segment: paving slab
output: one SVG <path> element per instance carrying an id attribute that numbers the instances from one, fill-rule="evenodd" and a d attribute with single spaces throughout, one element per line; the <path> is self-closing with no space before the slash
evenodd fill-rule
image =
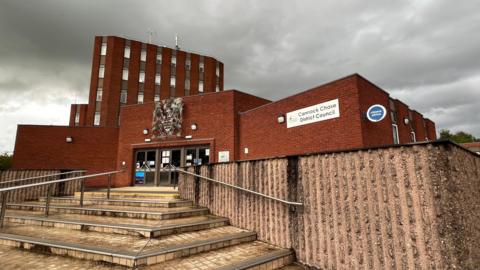
<path id="1" fill-rule="evenodd" d="M 40 212 L 21 210 L 8 210 L 6 216 L 7 222 L 30 225 L 52 227 L 79 230 L 104 232 L 120 234 L 141 235 L 145 237 L 158 237 L 172 234 L 225 226 L 229 224 L 228 219 L 211 215 L 205 215 L 174 219 L 161 220 L 139 219 L 116 217 L 108 217 L 91 215 L 71 214 L 54 213 L 46 217 Z"/>

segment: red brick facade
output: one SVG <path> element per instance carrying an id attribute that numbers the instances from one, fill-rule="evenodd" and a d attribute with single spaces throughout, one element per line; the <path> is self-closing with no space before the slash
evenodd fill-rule
<path id="1" fill-rule="evenodd" d="M 90 173 L 118 170 L 125 171 L 113 177 L 115 186 L 132 186 L 135 169 L 135 153 L 140 150 L 152 149 L 158 154 L 160 149 L 181 148 L 183 156 L 188 148 L 194 147 L 209 149 L 209 162 L 217 162 L 221 151 L 231 161 L 253 159 L 388 145 L 394 144 L 394 126 L 398 127 L 398 143 L 411 143 L 415 132 L 416 141 L 436 140 L 435 124 L 400 101 L 391 99 L 388 93 L 359 75 L 354 74 L 274 102 L 234 90 L 223 91 L 223 64 L 212 58 L 116 37 L 96 37 L 93 56 L 92 75 L 89 104 L 75 104 L 71 105 L 70 126 L 36 126 L 22 125 L 18 127 L 13 163 L 14 169 L 58 169 L 62 170 L 85 169 Z M 183 97 L 183 111 L 181 136 L 164 139 L 152 138 L 153 111 L 156 105 L 154 98 L 159 95 L 162 100 L 172 96 Z M 287 128 L 287 113 L 322 103 L 338 100 L 338 114 L 330 119 Z M 368 109 L 376 103 L 386 108 L 385 118 L 377 123 L 366 118 Z M 190 91 L 184 89 L 187 76 L 186 58 L 190 57 Z M 106 179 L 93 179 L 88 181 L 89 186 L 104 186 Z M 126 104 L 120 106 L 121 88 L 128 91 Z M 96 109 L 100 114 L 100 125 L 93 126 Z M 98 77 L 100 65 L 106 66 L 103 79 Z M 143 84 L 139 83 L 140 70 L 146 71 Z M 128 67 L 128 80 L 122 80 L 123 69 Z M 156 85 L 155 76 L 161 69 L 161 83 Z M 175 73 L 175 88 L 170 87 L 171 73 Z M 124 58 L 125 46 L 130 47 L 130 57 Z M 140 103 L 137 98 L 143 88 L 144 101 Z M 199 93 L 199 81 L 204 83 L 204 93 Z M 102 43 L 106 43 L 107 51 L 101 56 Z M 101 98 L 97 98 L 98 87 L 103 88 Z M 199 72 L 201 60 L 204 64 L 204 73 Z M 146 51 L 145 61 L 141 61 L 142 50 Z M 161 51 L 161 64 L 157 61 L 157 54 Z M 67 142 L 66 137 L 72 138 L 73 142 Z M 176 65 L 172 66 L 172 59 L 176 59 Z M 191 128 L 192 124 L 197 125 L 195 130 Z"/>
<path id="2" fill-rule="evenodd" d="M 97 36 L 94 43 L 89 100 L 85 126 L 94 126 L 95 111 L 100 111 L 100 122 L 98 126 L 118 126 L 119 120 L 121 89 L 127 90 L 127 100 L 126 105 L 141 103 L 138 99 L 139 92 L 143 89 L 145 103 L 154 101 L 156 88 L 158 87 L 160 100 L 172 97 L 182 97 L 188 95 L 194 95 L 199 93 L 199 82 L 202 81 L 204 85 L 203 93 L 216 92 L 218 82 L 218 91 L 223 91 L 223 64 L 214 58 L 169 48 L 113 36 Z M 100 87 L 103 93 L 102 100 L 97 103 L 97 91 Z M 146 73 L 144 83 L 139 83 L 140 70 Z M 102 64 L 105 68 L 104 77 L 99 79 L 99 69 Z M 185 85 L 188 72 L 190 76 L 190 90 L 186 90 Z M 122 80 L 123 69 L 128 69 L 128 80 Z M 161 80 L 160 85 L 155 85 L 155 75 L 160 74 Z M 124 57 L 125 47 L 130 47 L 130 57 Z M 191 69 L 187 70 L 186 63 L 187 57 L 190 57 Z M 141 51 L 146 50 L 146 61 L 141 60 Z M 102 44 L 106 44 L 106 55 L 101 55 Z M 171 81 L 172 75 L 175 79 L 175 87 L 171 92 Z M 200 61 L 202 57 L 204 65 L 204 72 L 200 72 Z M 172 65 L 172 54 L 176 54 L 176 65 Z M 161 54 L 161 62 L 157 60 L 157 54 Z"/>

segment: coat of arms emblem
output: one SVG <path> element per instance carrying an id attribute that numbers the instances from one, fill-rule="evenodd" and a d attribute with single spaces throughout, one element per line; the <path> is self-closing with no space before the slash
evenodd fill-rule
<path id="1" fill-rule="evenodd" d="M 183 102 L 182 98 L 169 98 L 156 103 L 155 108 L 153 112 L 153 122 L 152 133 L 154 138 L 166 138 L 170 136 L 181 136 L 182 120 L 183 106 Z"/>

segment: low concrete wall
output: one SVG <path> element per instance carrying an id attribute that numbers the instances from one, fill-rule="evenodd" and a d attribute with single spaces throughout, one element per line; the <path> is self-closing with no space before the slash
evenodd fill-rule
<path id="1" fill-rule="evenodd" d="M 476 269 L 480 264 L 480 157 L 449 142 L 433 142 L 423 144 L 273 159 L 209 165 L 198 168 L 202 175 L 280 198 L 303 202 L 303 207 L 291 208 L 284 204 L 190 176 L 181 175 L 179 186 L 180 195 L 210 209 L 213 214 L 228 217 L 233 225 L 258 232 L 259 239 L 282 247 L 293 248 L 300 262 L 315 268 L 326 269 Z"/>
<path id="2" fill-rule="evenodd" d="M 0 188 L 4 188 L 14 186 L 37 183 L 60 179 L 61 176 L 50 177 L 46 177 L 18 182 L 8 182 L 12 180 L 29 178 L 34 177 L 51 175 L 61 173 L 57 170 L 9 170 L 5 171 L 0 171 Z M 10 202 L 15 202 L 31 200 L 37 200 L 41 197 L 46 196 L 47 186 L 39 186 L 39 187 L 9 191 L 7 199 Z M 52 190 L 52 196 L 72 195 L 80 189 L 80 181 L 69 182 L 56 184 Z M 68 177 L 82 176 L 85 173 L 75 172 L 77 173 L 68 174 Z M 65 175 L 61 177 L 65 177 Z"/>

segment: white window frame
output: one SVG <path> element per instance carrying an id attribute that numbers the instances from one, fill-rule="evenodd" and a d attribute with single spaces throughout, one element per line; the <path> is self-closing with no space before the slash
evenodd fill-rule
<path id="1" fill-rule="evenodd" d="M 103 95 L 103 89 L 101 88 L 97 88 L 96 97 L 96 101 L 102 101 Z"/>
<path id="2" fill-rule="evenodd" d="M 104 78 L 105 72 L 105 67 L 104 65 L 100 65 L 99 67 L 98 76 L 100 78 Z"/>
<path id="3" fill-rule="evenodd" d="M 124 68 L 122 72 L 122 80 L 128 80 L 129 72 L 128 68 Z"/>
<path id="4" fill-rule="evenodd" d="M 416 136 L 415 131 L 411 131 L 411 136 L 412 142 L 416 142 L 417 140 L 416 141 Z"/>
<path id="5" fill-rule="evenodd" d="M 122 104 L 126 104 L 127 102 L 128 95 L 128 91 L 124 89 L 122 89 L 120 95 L 120 103 Z"/>
<path id="6" fill-rule="evenodd" d="M 99 126 L 100 124 L 100 119 L 101 115 L 100 112 L 95 112 L 94 119 L 94 126 Z"/>
<path id="7" fill-rule="evenodd" d="M 204 82 L 203 81 L 199 81 L 199 85 L 198 90 L 201 94 L 202 93 L 204 92 Z"/>
<path id="8" fill-rule="evenodd" d="M 216 76 L 219 77 L 220 71 L 220 69 L 217 65 L 216 70 Z"/>
<path id="9" fill-rule="evenodd" d="M 184 86 L 185 84 L 184 88 L 190 90 L 190 79 L 185 79 L 185 83 Z"/>
<path id="10" fill-rule="evenodd" d="M 140 71 L 139 74 L 139 82 L 141 83 L 145 83 L 145 71 Z"/>
<path id="11" fill-rule="evenodd" d="M 100 54 L 101 56 L 105 56 L 107 53 L 107 43 L 103 42 L 102 42 L 101 46 L 101 50 Z"/>
<path id="12" fill-rule="evenodd" d="M 199 64 L 199 70 L 202 74 L 204 71 L 204 64 L 205 63 L 201 62 Z"/>
<path id="13" fill-rule="evenodd" d="M 220 92 L 220 89 L 219 84 L 216 84 L 215 92 L 216 90 L 216 92 Z"/>
<path id="14" fill-rule="evenodd" d="M 155 83 L 156 85 L 160 85 L 161 83 L 161 77 L 160 73 L 157 73 L 155 76 Z"/>
<path id="15" fill-rule="evenodd" d="M 156 60 L 157 64 L 161 64 L 162 62 L 162 54 L 161 53 L 157 53 L 156 58 Z"/>
<path id="16" fill-rule="evenodd" d="M 399 144 L 400 142 L 398 130 L 398 125 L 396 124 L 392 124 L 393 138 L 394 144 Z"/>
<path id="17" fill-rule="evenodd" d="M 139 92 L 137 98 L 137 103 L 139 104 L 143 104 L 144 102 L 144 92 Z"/>
<path id="18" fill-rule="evenodd" d="M 130 46 L 125 46 L 124 51 L 124 58 L 130 59 L 128 58 L 130 58 L 131 50 L 130 51 Z"/>
<path id="19" fill-rule="evenodd" d="M 80 121 L 80 113 L 78 110 L 75 114 L 75 121 L 74 119 L 75 126 L 78 126 Z"/>
<path id="20" fill-rule="evenodd" d="M 140 61 L 145 62 L 146 60 L 147 54 L 146 50 L 142 49 L 141 52 L 140 57 Z"/>
<path id="21" fill-rule="evenodd" d="M 175 76 L 171 76 L 170 81 L 170 86 L 175 87 L 176 85 L 176 77 Z"/>
<path id="22" fill-rule="evenodd" d="M 156 94 L 155 93 L 154 100 L 156 102 L 160 101 L 160 95 Z"/>

